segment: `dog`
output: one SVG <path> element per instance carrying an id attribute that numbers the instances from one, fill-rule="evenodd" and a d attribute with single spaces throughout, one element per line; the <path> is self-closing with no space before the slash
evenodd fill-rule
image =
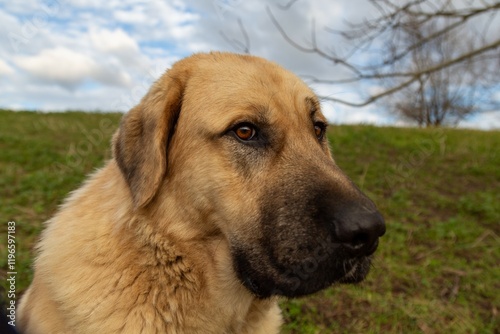
<path id="1" fill-rule="evenodd" d="M 319 99 L 298 77 L 276 64 L 254 56 L 225 53 L 195 54 L 177 62 L 153 85 L 137 106 L 125 114 L 112 141 L 113 157 L 65 201 L 56 215 L 49 220 L 41 236 L 34 265 L 34 279 L 20 302 L 18 326 L 22 333 L 217 333 L 278 333 L 282 320 L 277 298 L 308 295 L 337 283 L 357 283 L 366 276 L 379 239 L 385 232 L 385 222 L 374 203 L 358 189 L 333 161 L 326 137 L 327 121 L 321 112 Z"/>

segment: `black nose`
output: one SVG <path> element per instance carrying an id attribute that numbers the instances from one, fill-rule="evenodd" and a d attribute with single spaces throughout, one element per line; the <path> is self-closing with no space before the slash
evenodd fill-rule
<path id="1" fill-rule="evenodd" d="M 364 207 L 357 207 L 355 205 L 342 209 L 334 214 L 334 228 L 336 240 L 340 243 L 352 254 L 356 256 L 367 256 L 372 254 L 376 249 L 378 245 L 378 238 L 382 236 L 385 232 L 385 222 L 381 214 L 377 211 L 365 209 Z"/>

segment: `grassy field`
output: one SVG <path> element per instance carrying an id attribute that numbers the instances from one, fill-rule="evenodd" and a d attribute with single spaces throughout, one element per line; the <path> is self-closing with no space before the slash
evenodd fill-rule
<path id="1" fill-rule="evenodd" d="M 338 164 L 377 204 L 386 218 L 388 233 L 382 238 L 373 268 L 367 280 L 358 286 L 337 286 L 309 297 L 281 302 L 286 321 L 283 333 L 500 333 L 500 132 L 484 132 L 472 130 L 380 128 L 368 126 L 332 126 L 329 133 L 332 149 Z M 17 292 L 22 293 L 32 278 L 31 266 L 34 245 L 43 227 L 43 222 L 53 214 L 64 197 L 79 185 L 86 176 L 110 157 L 109 140 L 120 119 L 120 114 L 63 113 L 46 114 L 0 111 L 0 275 L 4 284 L 7 270 L 7 222 L 16 221 L 17 263 Z"/>

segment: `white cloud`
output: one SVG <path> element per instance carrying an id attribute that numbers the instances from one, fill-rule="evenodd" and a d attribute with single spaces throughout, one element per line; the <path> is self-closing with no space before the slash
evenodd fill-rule
<path id="1" fill-rule="evenodd" d="M 385 112 L 384 110 L 373 107 L 356 108 L 339 105 L 335 105 L 335 106 L 328 102 L 324 102 L 322 105 L 325 115 L 330 122 L 337 124 L 365 124 L 384 125 L 388 125 L 393 123 L 392 117 Z"/>
<path id="2" fill-rule="evenodd" d="M 143 7 L 136 6 L 133 11 L 129 10 L 118 10 L 114 12 L 114 18 L 119 22 L 130 24 L 143 24 L 143 23 L 148 21 L 149 20 L 157 20 L 156 18 L 152 18 L 145 14 L 144 9 Z"/>
<path id="3" fill-rule="evenodd" d="M 499 91 L 498 91 L 493 94 L 493 97 L 495 100 L 496 101 L 499 103 L 500 103 L 500 89 L 499 87 Z"/>
<path id="4" fill-rule="evenodd" d="M 16 65 L 32 75 L 40 79 L 55 82 L 64 85 L 75 86 L 86 78 L 96 65 L 92 59 L 87 56 L 81 54 L 63 47 L 57 47 L 59 48 L 43 50 L 38 54 L 33 56 L 20 56 L 13 58 Z"/>
<path id="5" fill-rule="evenodd" d="M 139 49 L 136 41 L 133 39 L 121 29 L 117 29 L 111 30 L 105 29 L 91 28 L 89 35 L 94 47 L 100 51 L 107 52 L 115 54 L 123 54 L 129 52 L 136 53 Z"/>
<path id="6" fill-rule="evenodd" d="M 485 130 L 498 129 L 500 128 L 500 109 L 495 111 L 483 112 L 479 114 L 474 115 L 467 119 L 459 123 L 458 127 L 467 128 L 476 128 Z"/>
<path id="7" fill-rule="evenodd" d="M 367 89 L 368 93 L 372 96 L 377 95 L 385 91 L 387 89 L 381 86 L 376 85 L 374 86 L 369 86 Z"/>
<path id="8" fill-rule="evenodd" d="M 164 24 L 169 27 L 176 27 L 184 25 L 195 22 L 200 18 L 199 14 L 188 11 L 187 7 L 183 2 L 177 1 L 172 2 L 168 2 L 161 0 L 150 1 L 150 6 L 148 10 L 150 14 L 154 13 L 156 18 L 163 19 Z"/>
<path id="9" fill-rule="evenodd" d="M 107 62 L 111 61 L 108 56 L 113 56 L 118 59 L 121 66 L 125 65 L 127 67 L 141 67 L 141 63 L 144 61 L 137 41 L 121 29 L 116 29 L 112 30 L 95 27 L 91 27 L 89 33 L 88 33 L 93 49 L 102 55 L 108 58 Z"/>
<path id="10" fill-rule="evenodd" d="M 15 73 L 14 69 L 5 62 L 4 60 L 0 59 L 0 75 L 5 76 L 7 76 L 11 74 Z"/>
<path id="11" fill-rule="evenodd" d="M 120 70 L 101 66 L 88 56 L 63 47 L 56 47 L 58 48 L 42 50 L 39 54 L 32 56 L 18 56 L 13 59 L 16 65 L 38 79 L 43 80 L 57 84 L 67 88 L 74 88 L 88 79 L 92 79 L 105 84 L 122 86 L 126 86 L 130 84 L 130 76 Z"/>

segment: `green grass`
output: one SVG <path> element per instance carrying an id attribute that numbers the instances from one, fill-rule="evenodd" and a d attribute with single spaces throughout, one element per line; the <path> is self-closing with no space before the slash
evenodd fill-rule
<path id="1" fill-rule="evenodd" d="M 336 286 L 311 296 L 282 302 L 285 319 L 284 333 L 500 333 L 500 131 L 485 132 L 472 130 L 383 128 L 367 126 L 332 126 L 329 134 L 333 153 L 339 166 L 375 201 L 386 218 L 387 232 L 381 241 L 371 273 L 362 284 L 355 286 Z M 110 157 L 109 140 L 122 115 L 116 114 L 67 113 L 50 114 L 0 111 L 0 239 L 6 241 L 7 221 L 16 221 L 17 259 L 17 287 L 19 294 L 27 287 L 32 277 L 33 247 L 43 227 L 43 222 L 52 216 L 65 196 L 78 187 L 88 173 L 101 166 Z M 0 275 L 5 277 L 7 256 L 6 242 L 0 242 Z"/>

